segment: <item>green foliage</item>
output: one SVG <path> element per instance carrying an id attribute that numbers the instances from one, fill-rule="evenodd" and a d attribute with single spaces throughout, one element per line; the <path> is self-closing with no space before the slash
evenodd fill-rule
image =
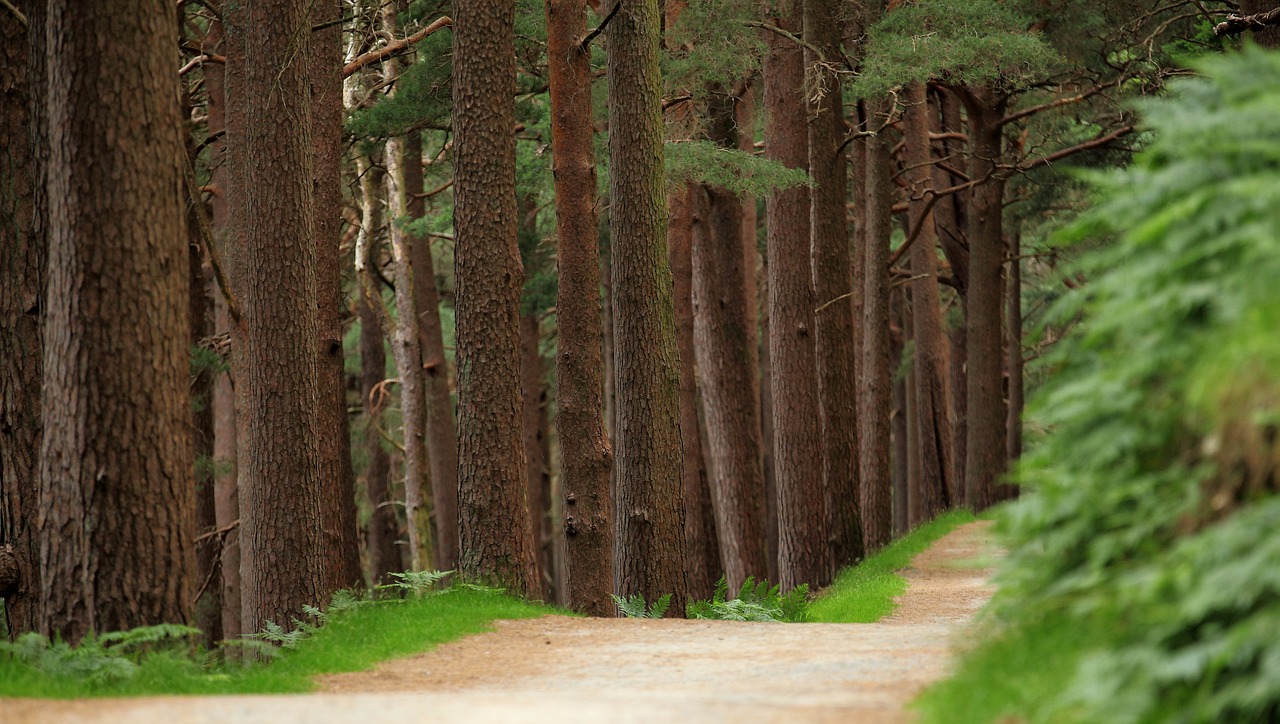
<path id="1" fill-rule="evenodd" d="M 672 598 L 671 594 L 667 594 L 657 599 L 652 605 L 647 605 L 642 595 L 636 594 L 626 598 L 611 594 L 619 612 L 627 618 L 646 619 L 659 619 L 663 617 L 668 609 Z"/>
<path id="2" fill-rule="evenodd" d="M 723 148 L 709 141 L 682 141 L 664 143 L 667 185 L 677 185 L 690 182 L 699 182 L 723 187 L 734 193 L 762 196 L 776 190 L 811 185 L 811 180 L 804 170 L 790 169 L 776 161 L 762 158 L 740 150 Z"/>
<path id="3" fill-rule="evenodd" d="M 404 134 L 415 129 L 448 127 L 451 113 L 452 31 L 446 28 L 432 34 L 416 45 L 418 61 L 403 69 L 397 81 L 395 95 L 384 96 L 371 106 L 352 112 L 346 121 L 347 130 L 358 139 L 380 140 Z"/>
<path id="4" fill-rule="evenodd" d="M 416 598 L 437 594 L 442 590 L 440 584 L 455 571 L 451 571 L 408 571 L 389 574 L 395 579 L 393 583 L 379 586 L 379 590 L 395 591 Z"/>
<path id="5" fill-rule="evenodd" d="M 766 46 L 758 33 L 744 24 L 755 19 L 760 11 L 756 3 L 742 0 L 691 0 L 667 34 L 665 45 L 669 52 L 665 53 L 664 78 L 676 93 L 687 92 L 699 97 L 707 87 L 715 85 L 732 86 L 758 69 Z"/>
<path id="6" fill-rule="evenodd" d="M 1058 659 L 995 675 L 1012 676 L 1011 685 L 1044 690 L 1043 698 L 960 702 L 959 690 L 983 685 L 962 662 L 960 677 L 925 699 L 926 710 L 936 721 L 984 721 L 1011 714 L 1034 721 L 1267 721 L 1280 714 L 1280 578 L 1275 569 L 1280 503 L 1276 496 L 1280 454 L 1277 441 L 1280 298 L 1274 282 L 1280 275 L 1280 55 L 1252 50 L 1199 63 L 1204 76 L 1175 83 L 1170 98 L 1142 105 L 1155 140 L 1130 169 L 1098 177 L 1099 204 L 1069 231 L 1071 241 L 1115 240 L 1087 254 L 1076 268 L 1090 283 L 1056 303 L 1051 318 L 1080 322 L 1043 362 L 1054 372 L 1030 409 L 1035 424 L 1050 430 L 1021 464 L 1016 476 L 1030 490 L 1003 516 L 1010 549 L 995 610 L 1006 631 L 970 654 L 969 661 L 991 662 L 1053 631 L 1077 631 Z"/>
<path id="7" fill-rule="evenodd" d="M 107 687 L 132 678 L 139 672 L 139 660 L 145 656 L 175 649 L 190 650 L 192 640 L 202 633 L 197 629 L 181 625 L 160 624 L 84 638 L 80 644 L 74 647 L 62 641 L 52 641 L 36 633 L 26 633 L 13 642 L 0 641 L 0 655 L 49 677 L 77 679 L 92 687 Z"/>
<path id="8" fill-rule="evenodd" d="M 851 89 L 858 98 L 884 94 L 894 87 L 914 81 L 939 80 L 958 85 L 990 85 L 1004 91 L 1014 91 L 1025 87 L 1058 62 L 1056 52 L 1035 33 L 1028 30 L 1032 22 L 1005 3 L 994 0 L 922 0 L 900 6 L 887 14 L 870 29 L 863 69 Z"/>
<path id="9" fill-rule="evenodd" d="M 898 572 L 910 565 L 911 560 L 944 535 L 960 525 L 976 520 L 968 510 L 955 510 L 944 514 L 912 531 L 856 565 L 843 570 L 832 584 L 810 603 L 805 615 L 805 621 L 832 623 L 872 623 L 892 613 L 896 607 L 893 599 L 906 591 L 906 580 Z"/>
<path id="10" fill-rule="evenodd" d="M 778 585 L 771 586 L 766 580 L 757 582 L 749 575 L 733 598 L 726 598 L 728 590 L 726 579 L 722 577 L 717 583 L 712 600 L 691 602 L 686 609 L 686 617 L 698 619 L 768 622 L 795 622 L 803 620 L 808 598 L 808 584 L 803 584 L 782 595 Z"/>

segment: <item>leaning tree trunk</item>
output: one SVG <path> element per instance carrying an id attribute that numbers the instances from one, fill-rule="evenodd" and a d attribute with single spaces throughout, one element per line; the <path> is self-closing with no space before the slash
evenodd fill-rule
<path id="1" fill-rule="evenodd" d="M 770 374 L 773 415 L 778 534 L 779 584 L 785 589 L 825 579 L 829 569 L 825 531 L 827 523 L 823 477 L 821 419 L 814 336 L 814 298 L 810 257 L 810 189 L 800 187 L 772 192 L 766 199 Z M 765 146 L 768 157 L 791 168 L 807 169 L 809 156 L 804 106 L 795 102 L 795 89 L 803 86 L 803 53 L 793 42 L 766 32 L 767 53 L 764 63 Z M 790 0 L 773 21 L 781 27 L 795 31 L 800 29 L 802 10 L 799 0 Z"/>
<path id="2" fill-rule="evenodd" d="M 313 193 L 313 152 L 311 140 L 310 34 L 296 31 L 311 24 L 311 0 L 280 0 L 226 6 L 228 134 L 230 152 L 232 224 L 238 235 L 234 273 L 242 318 L 232 334 L 239 429 L 238 450 L 243 629 L 258 632 L 268 620 L 283 625 L 302 614 L 302 606 L 322 604 L 327 587 L 321 537 L 321 439 L 315 423 L 322 398 L 316 343 L 319 335 Z"/>
<path id="3" fill-rule="evenodd" d="M 40 629 L 40 591 L 38 519 L 39 509 L 39 453 L 41 434 L 42 325 L 46 248 L 45 189 L 44 185 L 47 156 L 45 90 L 45 0 L 17 3 L 27 14 L 28 29 L 24 29 L 11 13 L 0 14 L 0 180 L 0 255 L 0 358 L 5 361 L 0 367 L 0 589 L 10 637 Z"/>
<path id="4" fill-rule="evenodd" d="M 414 276 L 413 296 L 419 323 L 419 343 L 421 351 L 425 400 L 425 443 L 436 529 L 435 565 L 440 570 L 454 570 L 458 564 L 457 490 L 457 437 L 440 313 L 440 303 L 430 236 L 412 237 L 409 254 Z M 425 217 L 426 199 L 422 196 L 423 186 L 421 135 L 413 131 L 403 138 L 406 161 L 404 168 L 405 185 L 410 220 Z"/>
<path id="5" fill-rule="evenodd" d="M 343 328 L 340 312 L 343 302 L 340 268 L 342 121 L 342 26 L 336 23 L 343 11 L 339 0 L 318 0 L 310 17 L 314 25 L 331 24 L 312 33 L 311 82 L 314 122 L 314 225 L 317 262 L 317 306 L 319 334 L 316 344 L 320 374 L 320 404 L 316 421 L 320 438 L 322 487 L 320 493 L 323 555 L 327 592 L 362 585 L 363 579 L 359 550 L 344 367 Z"/>
<path id="6" fill-rule="evenodd" d="M 521 596 L 535 589 L 536 570 L 525 490 L 525 459 L 521 433 L 520 344 L 518 317 L 523 274 L 517 243 L 513 80 L 515 76 L 513 4 L 499 0 L 460 0 L 455 3 L 453 86 L 453 111 L 455 191 L 455 258 L 458 384 L 459 392 L 459 503 L 460 569 L 465 576 L 494 582 Z"/>
<path id="7" fill-rule="evenodd" d="M 912 527 L 935 517 L 955 503 L 948 494 L 951 488 L 947 479 L 951 470 L 951 438 L 946 381 L 946 363 L 937 267 L 937 233 L 933 214 L 929 206 L 934 189 L 929 136 L 929 109 L 924 84 L 918 81 L 910 84 L 906 91 L 904 126 L 906 167 L 911 170 L 909 174 L 910 233 L 917 235 L 910 250 L 911 288 L 914 346 L 913 362 L 922 503 L 918 517 L 909 521 Z"/>
<path id="8" fill-rule="evenodd" d="M 609 616 L 615 611 L 610 598 L 613 546 L 612 503 L 610 498 L 611 446 L 602 415 L 602 383 L 599 225 L 595 205 L 596 174 L 592 143 L 590 54 L 577 42 L 587 32 L 584 0 L 550 0 L 546 3 L 548 67 L 552 116 L 551 123 L 558 237 L 557 358 L 557 428 L 562 457 L 561 466 L 566 560 L 565 573 L 568 603 L 576 610 L 594 616 Z"/>
<path id="9" fill-rule="evenodd" d="M 840 0 L 803 0 L 804 36 L 809 42 L 804 51 L 807 79 L 809 167 L 815 185 L 811 193 L 811 252 L 815 307 L 815 342 L 823 442 L 823 475 L 826 489 L 828 530 L 833 570 L 859 560 L 863 554 L 862 526 L 858 494 L 858 454 L 854 333 L 852 276 L 846 204 L 847 172 L 843 146 L 845 132 L 840 77 L 822 64 L 839 56 L 841 39 L 839 26 Z M 887 403 L 877 414 L 886 414 Z M 829 578 L 813 582 L 824 585 Z"/>
<path id="10" fill-rule="evenodd" d="M 608 68 L 610 173 L 610 225 L 615 356 L 616 413 L 615 590 L 622 596 L 640 595 L 650 602 L 666 594 L 672 595 L 668 616 L 682 616 L 686 605 L 684 519 L 679 412 L 679 364 L 675 343 L 672 283 L 665 233 L 667 220 L 663 171 L 662 79 L 659 64 L 660 17 L 657 0 L 638 0 L 621 4 L 608 28 Z"/>
<path id="11" fill-rule="evenodd" d="M 705 413 L 711 485 L 721 559 L 730 589 L 736 590 L 749 575 L 758 579 L 767 575 L 763 495 L 764 491 L 759 414 L 757 357 L 755 349 L 756 330 L 750 324 L 749 306 L 755 301 L 748 298 L 742 230 L 742 201 L 725 188 L 705 185 L 693 192 L 703 196 L 693 235 L 693 291 L 695 351 Z M 725 148 L 737 148 L 735 99 L 721 89 L 710 94 L 708 138 Z"/>
<path id="12" fill-rule="evenodd" d="M 1003 195 L 1004 181 L 996 166 L 1001 154 L 1001 129 L 997 122 L 1003 112 L 1004 100 L 995 90 L 975 87 L 962 94 L 968 112 L 971 153 L 968 167 L 970 179 L 982 182 L 974 188 L 970 218 L 970 249 L 966 330 L 967 352 L 967 399 L 968 427 L 966 447 L 966 503 L 978 511 L 994 503 L 995 486 L 1006 465 L 1006 411 L 1002 388 L 1004 348 L 1002 322 L 1004 243 L 1002 236 Z"/>
<path id="13" fill-rule="evenodd" d="M 190 621 L 193 559 L 187 295 L 186 241 L 179 193 L 181 141 L 173 61 L 178 31 L 172 4 L 158 0 L 92 4 L 56 0 L 49 5 L 48 105 L 50 136 L 47 324 L 44 337 L 43 440 L 41 450 L 42 632 L 74 644 L 89 633 Z M 130 100 L 125 104 L 103 104 L 98 89 L 111 87 Z"/>
<path id="14" fill-rule="evenodd" d="M 865 223 L 866 280 L 863 311 L 863 359 L 858 387 L 860 494 L 864 538 L 867 550 L 875 550 L 888 543 L 892 535 L 890 446 L 891 362 L 889 355 L 889 298 L 888 275 L 889 240 L 891 228 L 891 173 L 889 140 L 881 133 L 866 140 Z M 878 129 L 891 109 L 888 99 L 878 98 L 868 102 L 870 124 Z"/>
<path id="15" fill-rule="evenodd" d="M 668 235 L 670 265 L 672 272 L 676 336 L 680 365 L 680 421 L 682 445 L 682 473 L 686 514 L 685 537 L 689 595 L 696 600 L 710 598 L 721 572 L 720 555 L 711 492 L 699 428 L 699 399 L 694 347 L 693 273 L 694 195 L 703 192 L 691 185 L 682 185 L 668 193 L 669 216 Z"/>

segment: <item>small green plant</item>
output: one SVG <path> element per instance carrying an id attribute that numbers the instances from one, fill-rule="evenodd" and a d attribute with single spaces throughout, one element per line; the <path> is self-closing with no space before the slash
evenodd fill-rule
<path id="1" fill-rule="evenodd" d="M 642 595 L 636 594 L 626 598 L 615 595 L 611 595 L 620 613 L 627 618 L 644 619 L 658 619 L 663 617 L 670 606 L 671 594 L 666 594 L 655 601 L 652 605 L 647 605 Z"/>
<path id="2" fill-rule="evenodd" d="M 26 633 L 13 642 L 0 641 L 0 652 L 28 665 L 40 672 L 51 676 L 76 678 L 92 686 L 109 685 L 130 679 L 137 674 L 141 657 L 169 649 L 190 650 L 192 637 L 201 633 L 198 629 L 180 625 L 162 624 L 109 633 L 98 636 L 86 636 L 77 647 L 61 641 L 52 641 L 36 633 Z"/>
<path id="3" fill-rule="evenodd" d="M 727 581 L 723 576 L 717 583 L 712 600 L 693 602 L 686 608 L 688 618 L 715 620 L 769 622 L 795 622 L 803 620 L 807 604 L 809 588 L 807 584 L 803 584 L 782 595 L 779 585 L 771 585 L 766 581 L 757 581 L 749 576 L 743 583 L 735 597 L 729 599 Z"/>
<path id="4" fill-rule="evenodd" d="M 389 574 L 396 580 L 389 584 L 379 586 L 379 590 L 399 592 L 409 596 L 419 598 L 437 594 L 443 590 L 440 585 L 443 580 L 454 573 L 453 569 L 448 571 L 407 571 Z"/>

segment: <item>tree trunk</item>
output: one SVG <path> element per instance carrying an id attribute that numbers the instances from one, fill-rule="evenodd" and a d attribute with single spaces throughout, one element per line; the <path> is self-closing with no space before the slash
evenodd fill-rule
<path id="1" fill-rule="evenodd" d="M 458 566 L 457 488 L 457 437 L 440 313 L 440 304 L 430 237 L 420 236 L 411 239 L 410 260 L 414 275 L 414 299 L 419 321 L 419 341 L 424 372 L 423 383 L 425 391 L 425 444 L 431 484 L 436 534 L 435 566 L 440 570 L 453 570 Z M 425 216 L 426 199 L 420 195 L 423 191 L 421 135 L 411 132 L 403 139 L 406 161 L 404 172 L 409 217 L 416 220 Z"/>
<path id="2" fill-rule="evenodd" d="M 915 527 L 925 520 L 925 497 L 922 490 L 922 473 L 918 389 L 914 358 L 905 375 L 906 393 L 906 416 L 907 432 L 905 444 L 906 462 L 906 495 L 905 499 L 907 511 L 908 529 Z M 903 293 L 906 310 L 904 317 L 904 334 L 907 345 L 914 345 L 915 341 L 913 317 L 910 303 L 907 299 L 907 291 Z"/>
<path id="3" fill-rule="evenodd" d="M 721 558 L 729 586 L 735 591 L 748 576 L 766 577 L 763 489 L 758 393 L 758 371 L 755 336 L 747 309 L 755 300 L 748 300 L 742 226 L 742 200 L 722 187 L 703 186 L 693 192 L 702 195 L 693 233 L 693 268 L 694 344 L 706 421 L 712 495 Z M 708 111 L 710 140 L 725 148 L 737 148 L 734 98 L 721 91 L 711 93 Z"/>
<path id="4" fill-rule="evenodd" d="M 521 434 L 519 301 L 523 277 L 517 241 L 513 80 L 515 76 L 513 4 L 499 0 L 461 0 L 454 5 L 453 119 L 455 187 L 455 257 L 459 426 L 458 453 L 460 568 L 465 577 L 493 582 L 520 596 L 537 590 L 537 576 L 524 482 L 526 469 Z"/>
<path id="5" fill-rule="evenodd" d="M 0 368 L 0 588 L 9 635 L 14 637 L 40 628 L 39 501 L 39 457 L 41 430 L 42 331 L 47 229 L 45 182 L 47 159 L 45 82 L 45 0 L 30 0 L 17 4 L 26 12 L 29 29 L 24 29 L 10 12 L 0 17 L 0 180 L 0 214 L 6 221 L 0 224 L 0 358 L 6 361 Z"/>
<path id="6" fill-rule="evenodd" d="M 372 261 L 378 259 L 375 240 L 383 227 L 381 190 L 382 170 L 373 168 L 366 157 L 360 155 L 355 163 L 360 182 L 362 215 L 360 232 L 357 237 L 358 278 L 357 309 L 361 326 L 361 392 L 365 421 L 364 440 L 367 462 L 365 473 L 365 492 L 370 511 L 367 540 L 371 584 L 375 586 L 390 583 L 390 573 L 403 571 L 405 567 L 399 545 L 400 531 L 389 485 L 390 459 L 382 441 L 384 427 L 382 387 L 387 369 L 381 293 L 369 294 L 368 290 L 378 290 L 378 282 L 374 274 Z"/>
<path id="7" fill-rule="evenodd" d="M 722 570 L 710 485 L 699 430 L 699 399 L 694 347 L 693 270 L 694 196 L 702 191 L 690 185 L 684 185 L 668 194 L 669 212 L 668 237 L 670 265 L 672 270 L 676 340 L 680 363 L 680 424 L 682 444 L 682 475 L 686 516 L 685 534 L 689 595 L 694 600 L 709 599 Z"/>
<path id="8" fill-rule="evenodd" d="M 311 24 L 309 0 L 280 0 L 226 7 L 228 134 L 231 156 L 233 225 L 240 237 L 233 271 L 242 317 L 233 334 L 239 426 L 238 450 L 243 629 L 255 633 L 269 620 L 285 626 L 308 605 L 322 605 L 327 586 L 321 536 L 321 440 L 316 421 L 322 397 L 316 343 L 319 336 L 313 191 L 313 152 L 311 144 L 310 34 L 296 31 Z"/>
<path id="9" fill-rule="evenodd" d="M 672 595 L 668 616 L 682 616 L 686 605 L 686 591 L 679 393 L 679 364 L 675 341 L 672 283 L 665 232 L 667 220 L 663 169 L 662 79 L 659 64 L 660 17 L 656 0 L 638 0 L 621 5 L 607 29 L 610 167 L 610 227 L 615 355 L 616 413 L 616 491 L 615 590 L 624 597 L 639 595 L 649 602 L 668 594 Z"/>
<path id="10" fill-rule="evenodd" d="M 977 511 L 993 504 L 995 483 L 1004 470 L 1006 462 L 1006 409 L 1002 389 L 1004 347 L 1002 321 L 1004 243 L 1002 235 L 1003 192 L 1004 182 L 994 166 L 1001 157 L 1001 129 L 996 124 L 1003 112 L 1004 99 L 991 89 L 975 88 L 962 95 L 968 111 L 971 152 L 969 163 L 970 179 L 987 179 L 974 188 L 970 218 L 970 251 L 966 329 L 967 349 L 967 399 L 968 425 L 966 457 L 966 502 Z"/>
<path id="11" fill-rule="evenodd" d="M 891 401 L 891 383 L 892 367 L 889 355 L 889 297 L 888 274 L 889 240 L 891 229 L 891 174 L 889 142 L 882 133 L 866 140 L 865 223 L 866 278 L 863 313 L 863 359 L 858 386 L 860 493 L 864 540 L 868 553 L 889 543 L 892 523 L 889 408 Z M 882 97 L 868 102 L 870 124 L 878 129 L 890 109 L 890 102 Z"/>
<path id="12" fill-rule="evenodd" d="M 213 462 L 215 514 L 218 529 L 227 531 L 219 536 L 220 554 L 222 625 L 224 640 L 241 636 L 242 599 L 241 594 L 239 511 L 236 468 L 237 422 L 232 375 L 227 370 L 218 373 L 213 382 L 211 405 L 213 409 Z M 211 228 L 224 267 L 234 280 L 232 240 L 227 202 L 230 182 L 225 143 L 220 139 L 210 144 L 210 185 L 212 189 L 209 200 Z M 207 96 L 208 128 L 211 133 L 226 130 L 226 106 L 224 65 L 209 64 L 203 67 Z M 225 297 L 213 279 L 207 279 L 206 284 L 213 298 L 215 335 L 230 335 L 232 324 Z M 211 22 L 205 42 L 207 48 L 216 52 L 225 52 L 223 24 L 216 20 Z M 232 362 L 229 355 L 224 363 Z"/>
<path id="13" fill-rule="evenodd" d="M 241 571 L 239 565 L 239 496 L 236 487 L 236 391 L 232 387 L 232 375 L 229 368 L 214 375 L 210 404 L 214 413 L 214 447 L 212 451 L 212 474 L 214 478 L 214 515 L 219 531 L 225 531 L 218 536 L 223 628 L 224 641 L 241 635 Z M 220 138 L 209 144 L 209 184 L 212 190 L 209 196 L 210 226 L 214 241 L 225 270 L 234 277 L 227 202 L 232 190 L 227 165 L 227 146 Z M 205 64 L 205 89 L 209 113 L 209 133 L 227 131 L 227 99 L 223 64 Z M 214 302 L 214 335 L 232 334 L 232 322 L 223 293 L 214 279 L 206 276 L 205 285 Z M 204 47 L 215 52 L 226 52 L 222 24 L 219 20 L 211 20 Z M 222 361 L 229 367 L 232 360 L 228 354 Z"/>
<path id="14" fill-rule="evenodd" d="M 906 376 L 895 373 L 893 380 L 891 424 L 891 440 L 893 535 L 898 538 L 910 530 L 908 511 L 909 496 L 908 489 L 908 397 Z M 891 309 L 894 329 L 891 335 L 890 360 L 902 360 L 905 342 L 905 328 L 908 312 L 905 301 L 905 289 L 900 289 L 891 294 Z"/>
<path id="15" fill-rule="evenodd" d="M 948 369 L 948 406 L 951 425 L 952 470 L 949 476 L 949 494 L 954 504 L 965 503 L 965 485 L 964 478 L 968 422 L 966 406 L 967 392 L 966 370 L 967 358 L 966 332 L 969 249 L 967 235 L 968 216 L 967 209 L 971 191 L 967 190 L 940 198 L 934 207 L 934 217 L 940 245 L 951 269 L 951 277 L 960 312 L 948 335 L 949 362 Z M 962 132 L 961 104 L 951 91 L 940 91 L 934 95 L 937 111 L 930 114 L 931 130 L 942 132 Z M 934 170 L 935 188 L 944 188 L 965 182 L 968 178 L 935 165 Z M 963 153 L 962 144 L 949 140 L 942 140 L 936 152 L 939 157 L 956 157 Z"/>
<path id="16" fill-rule="evenodd" d="M 863 557 L 862 525 L 858 499 L 858 454 L 854 333 L 852 276 L 846 206 L 848 170 L 841 150 L 845 135 L 840 77 L 823 66 L 821 62 L 839 57 L 841 42 L 839 20 L 841 0 L 803 0 L 804 36 L 811 44 L 803 50 L 806 69 L 813 79 L 804 86 L 808 91 L 809 168 L 816 187 L 811 192 L 811 251 L 815 309 L 815 346 L 823 443 L 823 474 L 827 499 L 827 530 L 834 571 Z M 889 409 L 887 396 L 876 414 L 886 415 Z"/>
<path id="17" fill-rule="evenodd" d="M 548 68 L 552 109 L 551 122 L 558 237 L 557 356 L 557 428 L 562 457 L 561 470 L 566 561 L 565 572 L 568 603 L 576 610 L 594 616 L 611 616 L 615 609 L 610 599 L 613 549 L 612 504 L 610 494 L 612 455 L 609 436 L 602 418 L 602 369 L 599 228 L 595 204 L 596 179 L 591 116 L 590 57 L 577 43 L 587 30 L 584 0 L 550 0 L 546 3 Z"/>
<path id="18" fill-rule="evenodd" d="M 344 369 L 343 328 L 340 311 L 343 304 L 339 256 L 342 198 L 341 177 L 343 104 L 342 99 L 342 27 L 337 22 L 343 11 L 340 0 L 317 0 L 309 17 L 312 24 L 336 23 L 311 34 L 311 87 L 314 118 L 313 133 L 314 166 L 313 170 L 314 224 L 317 266 L 318 361 L 320 378 L 320 403 L 317 420 L 321 458 L 320 503 L 326 594 L 336 590 L 363 584 L 358 542 L 354 485 Z"/>
<path id="19" fill-rule="evenodd" d="M 908 172 L 911 230 L 919 229 L 910 251 L 912 314 L 914 338 L 914 355 L 913 362 L 922 500 L 919 519 L 910 522 L 913 527 L 940 514 L 954 504 L 949 495 L 948 475 L 951 469 L 951 434 L 948 419 L 945 352 L 937 268 L 937 235 L 933 213 L 927 208 L 934 188 L 929 135 L 929 108 L 923 82 L 913 82 L 906 89 L 906 108 L 904 120 L 905 162 Z"/>
<path id="20" fill-rule="evenodd" d="M 830 567 L 825 532 L 827 521 L 822 466 L 823 455 L 819 392 L 814 343 L 814 298 L 810 252 L 810 190 L 804 187 L 772 192 L 766 200 L 769 313 L 770 382 L 773 406 L 778 535 L 779 583 L 786 591 L 805 583 L 825 581 Z M 807 168 L 809 159 L 804 107 L 795 102 L 795 90 L 803 86 L 803 54 L 794 43 L 773 33 L 765 33 L 768 50 L 764 63 L 765 146 L 768 157 L 791 168 Z M 802 11 L 799 0 L 792 0 L 773 22 L 792 31 L 800 30 Z"/>
<path id="21" fill-rule="evenodd" d="M 525 484 L 537 571 L 537 577 L 528 592 L 531 598 L 548 601 L 551 579 L 550 540 L 548 522 L 549 482 L 549 462 L 546 456 L 545 422 L 547 413 L 546 365 L 539 348 L 541 337 L 537 315 L 521 315 L 520 323 L 522 356 L 521 365 L 522 395 L 523 399 L 522 418 L 523 443 L 526 459 Z"/>
<path id="22" fill-rule="evenodd" d="M 87 634 L 191 620 L 193 552 L 187 301 L 188 285 L 180 187 L 180 126 L 172 61 L 178 32 L 172 4 L 158 0 L 89 4 L 54 0 L 49 7 L 48 99 L 50 137 L 47 325 L 44 336 L 43 436 L 41 466 L 42 632 L 74 644 Z M 96 89 L 115 88 L 128 102 L 105 105 Z"/>
<path id="23" fill-rule="evenodd" d="M 1023 437 L 1022 416 L 1024 405 L 1024 388 L 1022 338 L 1022 281 L 1021 234 L 1020 229 L 1015 229 L 1008 237 L 1009 262 L 1007 299 L 1006 366 L 1008 377 L 1008 399 L 1006 428 L 1007 438 L 1007 459 L 1014 462 L 1021 457 L 1023 449 Z M 1016 494 L 1016 486 L 1003 486 L 1005 494 Z"/>

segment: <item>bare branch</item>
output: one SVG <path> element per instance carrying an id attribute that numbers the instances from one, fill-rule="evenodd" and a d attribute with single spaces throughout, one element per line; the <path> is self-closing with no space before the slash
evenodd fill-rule
<path id="1" fill-rule="evenodd" d="M 620 8 L 622 0 L 618 0 L 613 7 L 603 19 L 600 24 L 586 35 L 579 43 L 579 52 L 586 52 L 590 45 L 591 41 L 601 33 L 616 14 Z"/>
<path id="2" fill-rule="evenodd" d="M 15 6 L 8 0 L 0 0 L 0 5 L 4 6 L 24 28 L 28 28 L 28 21 L 25 15 Z"/>
<path id="3" fill-rule="evenodd" d="M 230 316 L 237 324 L 241 319 L 241 307 L 231 288 L 218 254 L 213 238 L 211 223 L 207 217 L 204 203 L 200 196 L 193 169 L 190 159 L 183 152 L 182 157 L 184 180 L 188 193 L 188 203 L 196 218 L 202 242 L 213 268 L 216 280 L 226 302 Z"/>
<path id="4" fill-rule="evenodd" d="M 342 77 L 347 78 L 366 66 L 380 61 L 391 56 L 404 51 L 442 28 L 451 27 L 453 22 L 449 16 L 443 16 L 416 33 L 403 39 L 391 42 L 378 49 L 357 57 L 343 67 Z"/>
<path id="5" fill-rule="evenodd" d="M 1250 30 L 1255 31 L 1264 29 L 1270 26 L 1280 25 L 1280 6 L 1269 11 L 1246 16 L 1230 15 L 1225 20 L 1214 27 L 1215 37 L 1234 36 Z"/>
<path id="6" fill-rule="evenodd" d="M 1060 150 L 1027 162 L 1021 163 L 1013 167 L 1018 171 L 1025 172 L 1047 165 L 1080 152 L 1105 146 L 1109 143 L 1134 131 L 1134 126 L 1126 125 L 1109 132 L 1098 136 L 1093 139 Z"/>

